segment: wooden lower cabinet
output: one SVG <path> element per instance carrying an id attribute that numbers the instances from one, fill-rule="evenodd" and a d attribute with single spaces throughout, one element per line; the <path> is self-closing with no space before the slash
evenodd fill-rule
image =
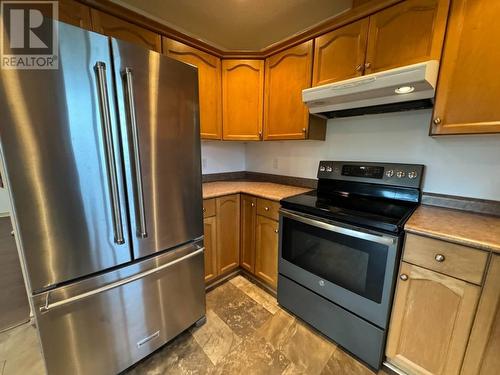
<path id="1" fill-rule="evenodd" d="M 252 274 L 255 272 L 255 256 L 256 212 L 256 205 L 257 199 L 251 196 L 242 194 L 240 198 L 241 200 L 241 251 L 240 266 Z"/>
<path id="2" fill-rule="evenodd" d="M 500 255 L 494 255 L 491 260 L 471 334 L 461 374 L 466 375 L 495 375 L 500 373 Z"/>
<path id="3" fill-rule="evenodd" d="M 278 261 L 278 233 L 279 223 L 276 221 L 263 216 L 257 215 L 256 224 L 256 248 L 255 255 L 256 259 L 255 264 L 255 275 L 275 289 L 277 285 L 277 277 L 278 269 L 277 265 Z"/>
<path id="4" fill-rule="evenodd" d="M 205 283 L 209 282 L 218 276 L 216 251 L 217 247 L 216 217 L 215 216 L 204 218 L 204 235 L 205 257 Z"/>
<path id="5" fill-rule="evenodd" d="M 460 280 L 404 262 L 402 263 L 395 296 L 386 349 L 386 355 L 389 362 L 411 374 L 459 374 L 463 360 L 479 297 L 481 288 L 467 282 Z"/>
<path id="6" fill-rule="evenodd" d="M 240 203 L 239 194 L 225 196 L 216 199 L 216 211 L 217 233 L 217 267 L 220 274 L 226 273 L 239 267 L 240 251 Z"/>

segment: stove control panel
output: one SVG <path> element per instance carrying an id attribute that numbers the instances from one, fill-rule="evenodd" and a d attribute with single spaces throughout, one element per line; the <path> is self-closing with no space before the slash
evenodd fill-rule
<path id="1" fill-rule="evenodd" d="M 362 162 L 336 161 L 321 161 L 319 165 L 318 174 L 318 178 L 371 183 L 414 188 L 421 188 L 424 165 L 414 164 L 384 163 Z"/>

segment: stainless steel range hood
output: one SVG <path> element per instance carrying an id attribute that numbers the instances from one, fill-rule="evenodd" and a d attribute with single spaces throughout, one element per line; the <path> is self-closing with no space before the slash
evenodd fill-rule
<path id="1" fill-rule="evenodd" d="M 308 106 L 310 113 L 329 118 L 354 116 L 365 114 L 391 112 L 432 107 L 439 67 L 439 62 L 435 60 L 425 62 L 389 70 L 307 89 L 302 91 L 303 102 Z"/>

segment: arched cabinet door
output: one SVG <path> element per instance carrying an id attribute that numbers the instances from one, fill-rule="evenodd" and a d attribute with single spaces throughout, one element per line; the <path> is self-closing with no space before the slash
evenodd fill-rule
<path id="1" fill-rule="evenodd" d="M 222 60 L 222 97 L 223 119 L 223 140 L 260 140 L 262 136 L 263 110 L 264 80 L 264 60 Z"/>

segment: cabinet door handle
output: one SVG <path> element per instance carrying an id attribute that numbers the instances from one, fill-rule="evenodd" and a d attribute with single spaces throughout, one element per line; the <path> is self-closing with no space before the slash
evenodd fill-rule
<path id="1" fill-rule="evenodd" d="M 361 72 L 363 70 L 363 66 L 364 65 L 361 64 L 357 65 L 355 69 L 356 71 Z"/>
<path id="2" fill-rule="evenodd" d="M 265 209 L 264 207 L 265 211 L 269 211 L 269 207 L 265 207 Z"/>
<path id="3" fill-rule="evenodd" d="M 434 124 L 437 125 L 441 124 L 442 121 L 440 117 L 435 117 L 433 121 Z"/>
<path id="4" fill-rule="evenodd" d="M 280 231 L 277 229 L 276 228 L 274 232 L 277 233 Z"/>
<path id="5" fill-rule="evenodd" d="M 255 203 L 252 202 L 251 205 L 251 207 L 255 207 Z"/>
<path id="6" fill-rule="evenodd" d="M 366 63 L 365 64 L 365 69 L 367 69 L 371 68 L 371 64 L 372 63 L 368 62 Z"/>
<path id="7" fill-rule="evenodd" d="M 402 274 L 401 273 L 400 278 L 402 281 L 406 281 L 408 280 L 408 276 L 406 274 Z"/>
<path id="8" fill-rule="evenodd" d="M 444 262 L 445 258 L 445 256 L 441 254 L 436 254 L 434 259 L 438 262 Z"/>
<path id="9" fill-rule="evenodd" d="M 206 208 L 203 208 L 203 213 L 206 213 Z"/>

